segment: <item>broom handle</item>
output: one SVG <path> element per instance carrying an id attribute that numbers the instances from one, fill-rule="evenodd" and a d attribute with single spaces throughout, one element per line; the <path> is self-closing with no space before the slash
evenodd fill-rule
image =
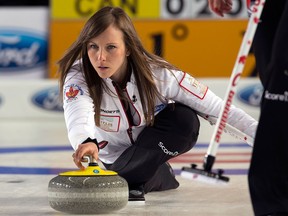
<path id="1" fill-rule="evenodd" d="M 254 140 L 254 138 L 246 134 L 234 127 L 228 124 L 226 124 L 224 131 L 226 133 L 232 136 L 237 139 L 247 143 L 248 145 L 253 146 Z M 217 118 L 212 116 L 206 115 L 203 114 L 198 112 L 197 114 L 207 121 L 212 125 L 214 125 L 216 124 Z"/>
<path id="2" fill-rule="evenodd" d="M 248 25 L 236 60 L 233 69 L 229 82 L 227 89 L 225 98 L 224 98 L 220 113 L 216 123 L 214 132 L 211 139 L 204 161 L 204 166 L 205 170 L 210 171 L 213 165 L 217 151 L 224 128 L 225 128 L 229 110 L 232 103 L 233 98 L 235 94 L 237 84 L 243 71 L 247 56 L 249 52 L 260 18 L 265 2 L 265 0 L 256 0 L 254 7 L 253 5 L 252 13 L 249 19 Z"/>

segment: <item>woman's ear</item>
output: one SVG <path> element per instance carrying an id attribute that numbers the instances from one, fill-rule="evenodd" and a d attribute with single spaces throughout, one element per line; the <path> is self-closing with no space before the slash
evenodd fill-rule
<path id="1" fill-rule="evenodd" d="M 130 54 L 130 51 L 128 49 L 126 52 L 126 53 L 127 58 Z"/>

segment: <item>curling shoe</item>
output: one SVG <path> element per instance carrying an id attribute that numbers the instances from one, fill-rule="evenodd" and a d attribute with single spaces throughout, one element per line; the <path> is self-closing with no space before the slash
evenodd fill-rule
<path id="1" fill-rule="evenodd" d="M 145 194 L 143 186 L 138 187 L 129 189 L 129 200 L 128 198 L 129 203 L 127 204 L 145 204 Z"/>

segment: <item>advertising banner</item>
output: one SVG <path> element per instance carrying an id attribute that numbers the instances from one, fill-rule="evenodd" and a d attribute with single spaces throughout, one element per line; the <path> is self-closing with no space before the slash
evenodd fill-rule
<path id="1" fill-rule="evenodd" d="M 20 80 L 8 80 L 6 81 L 0 80 L 0 119 L 12 119 L 19 120 L 27 119 L 32 120 L 59 119 L 63 119 L 63 111 L 61 97 L 63 97 L 59 94 L 58 81 L 53 79 L 44 79 L 39 81 L 27 80 L 24 82 Z M 258 78 L 244 78 L 239 81 L 236 94 L 233 100 L 233 104 L 245 111 L 258 120 L 259 112 L 259 107 L 263 90 L 262 86 Z M 229 80 L 228 78 L 204 78 L 198 80 L 206 85 L 216 94 L 222 98 L 224 98 Z"/>
<path id="2" fill-rule="evenodd" d="M 100 0 L 52 0 L 51 5 L 51 16 L 49 48 L 49 78 L 57 78 L 57 62 L 68 48 L 77 38 L 87 19 L 94 13 L 102 7 L 107 5 L 118 6 L 124 9 L 132 19 L 139 36 L 144 45 L 147 50 L 163 57 L 183 70 L 197 77 L 229 77 L 233 69 L 240 46 L 248 23 L 248 19 L 245 0 L 237 0 L 233 1 L 233 9 L 231 13 L 223 18 L 217 16 L 211 12 L 206 1 L 192 0 L 114 0 L 107 1 Z M 252 53 L 248 56 L 243 73 L 243 77 L 255 76 L 255 61 Z"/>
<path id="3" fill-rule="evenodd" d="M 49 11 L 48 7 L 41 6 L 37 7 L 0 7 L 0 79 L 6 78 L 9 79 L 37 78 L 36 79 L 48 77 L 47 65 L 48 55 L 48 27 Z"/>

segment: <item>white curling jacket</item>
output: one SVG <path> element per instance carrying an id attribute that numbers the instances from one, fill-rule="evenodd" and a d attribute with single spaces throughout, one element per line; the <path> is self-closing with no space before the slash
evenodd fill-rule
<path id="1" fill-rule="evenodd" d="M 132 145 L 131 139 L 136 140 L 140 132 L 145 128 L 146 124 L 143 112 L 140 98 L 133 70 L 130 80 L 127 84 L 125 91 L 130 99 L 134 111 L 133 118 L 135 126 L 130 125 L 120 100 L 117 96 L 117 92 L 116 87 L 114 87 L 110 78 L 104 80 L 111 91 L 108 95 L 104 90 L 101 104 L 100 121 L 100 127 L 96 126 L 94 120 L 94 106 L 91 98 L 82 72 L 78 61 L 71 69 L 66 78 L 63 88 L 63 104 L 65 120 L 68 132 L 68 138 L 75 151 L 80 144 L 88 138 L 95 139 L 99 142 L 105 140 L 109 144 L 99 151 L 99 159 L 103 162 L 109 164 L 113 163 L 121 154 L 125 149 Z M 158 89 L 161 95 L 168 100 L 172 100 L 187 105 L 196 111 L 206 115 L 217 117 L 220 112 L 223 101 L 204 85 L 187 73 L 174 70 L 173 74 L 167 69 L 154 69 L 155 81 Z M 230 108 L 227 119 L 227 123 L 248 135 L 254 138 L 256 129 L 258 122 L 242 110 L 232 105 Z M 162 104 L 164 103 L 157 98 L 155 110 L 155 115 L 165 108 L 167 104 Z"/>

